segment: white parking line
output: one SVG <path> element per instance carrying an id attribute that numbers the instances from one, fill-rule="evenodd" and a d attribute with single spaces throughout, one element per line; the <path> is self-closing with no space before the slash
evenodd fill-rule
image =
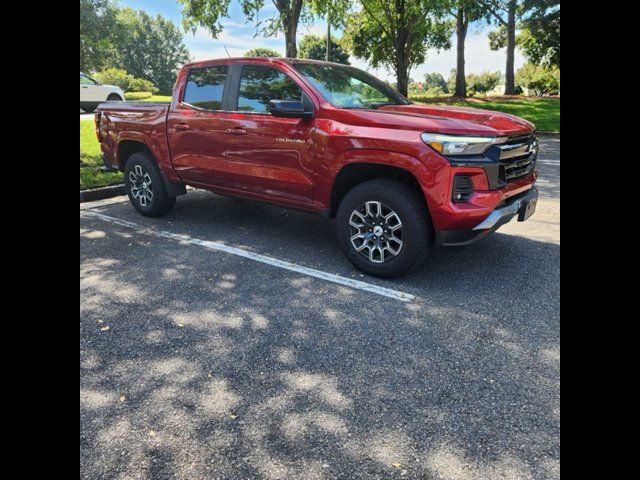
<path id="1" fill-rule="evenodd" d="M 219 243 L 193 238 L 187 235 L 177 234 L 165 231 L 158 231 L 146 228 L 135 223 L 108 216 L 94 211 L 84 210 L 80 215 L 96 218 L 111 223 L 130 228 L 145 234 L 186 242 L 193 245 L 197 245 L 212 250 L 217 250 L 298 273 L 349 287 L 406 302 L 412 301 L 416 297 L 410 294 L 351 279 L 277 259 Z"/>

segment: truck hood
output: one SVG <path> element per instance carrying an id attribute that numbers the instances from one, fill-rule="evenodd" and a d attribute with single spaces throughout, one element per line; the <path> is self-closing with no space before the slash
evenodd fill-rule
<path id="1" fill-rule="evenodd" d="M 376 110 L 346 110 L 355 123 L 369 124 L 391 128 L 417 130 L 447 134 L 493 136 L 510 136 L 531 133 L 536 128 L 532 123 L 514 115 L 493 111 L 462 107 L 456 107 L 414 104 L 408 105 L 397 105 L 383 106 Z"/>

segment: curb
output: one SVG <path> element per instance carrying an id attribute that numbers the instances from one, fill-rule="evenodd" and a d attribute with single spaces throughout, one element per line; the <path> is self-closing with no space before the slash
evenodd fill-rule
<path id="1" fill-rule="evenodd" d="M 552 137 L 556 138 L 560 138 L 560 132 L 548 131 L 537 131 L 536 134 L 540 136 Z"/>
<path id="2" fill-rule="evenodd" d="M 80 203 L 85 202 L 110 198 L 118 196 L 125 195 L 126 193 L 125 185 L 123 184 L 116 185 L 92 189 L 82 190 L 80 192 Z"/>

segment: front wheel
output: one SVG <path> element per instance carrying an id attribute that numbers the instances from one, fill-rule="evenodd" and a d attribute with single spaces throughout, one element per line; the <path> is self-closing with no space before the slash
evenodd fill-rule
<path id="1" fill-rule="evenodd" d="M 111 94 L 107 97 L 107 101 L 122 101 L 122 98 L 117 94 Z"/>
<path id="2" fill-rule="evenodd" d="M 394 277 L 402 274 L 421 263 L 429 252 L 433 237 L 427 209 L 423 198 L 411 187 L 400 181 L 388 179 L 375 179 L 358 185 L 348 192 L 339 206 L 336 218 L 336 230 L 341 247 L 351 262 L 362 271 L 371 275 L 382 277 Z"/>
<path id="3" fill-rule="evenodd" d="M 146 153 L 134 153 L 128 158 L 125 169 L 125 185 L 130 201 L 139 213 L 146 216 L 153 217 L 161 216 L 167 213 L 172 209 L 176 202 L 176 198 L 168 196 L 166 190 L 160 171 L 156 163 Z"/>

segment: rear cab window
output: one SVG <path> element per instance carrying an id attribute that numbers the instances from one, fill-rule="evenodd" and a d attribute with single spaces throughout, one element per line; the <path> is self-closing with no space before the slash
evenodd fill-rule
<path id="1" fill-rule="evenodd" d="M 206 110 L 223 110 L 223 98 L 224 88 L 228 70 L 228 66 L 224 65 L 219 65 L 207 67 L 191 69 L 188 75 L 182 102 L 190 106 Z"/>
<path id="2" fill-rule="evenodd" d="M 269 110 L 268 105 L 270 100 L 287 100 L 304 101 L 304 96 L 300 87 L 286 74 L 276 68 L 258 65 L 243 65 L 242 68 L 236 110 L 241 112 L 252 113 L 261 113 L 268 114 Z"/>

